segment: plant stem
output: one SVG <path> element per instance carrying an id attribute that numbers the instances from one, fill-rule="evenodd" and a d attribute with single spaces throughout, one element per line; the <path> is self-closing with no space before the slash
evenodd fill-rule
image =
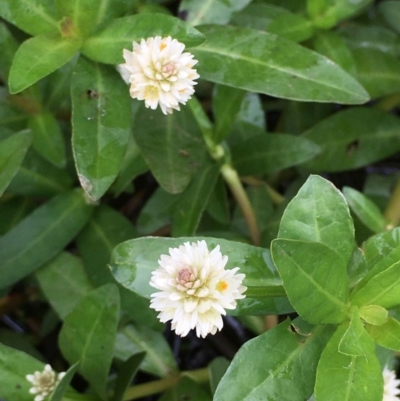
<path id="1" fill-rule="evenodd" d="M 285 198 L 278 192 L 273 188 L 266 182 L 250 176 L 245 176 L 247 177 L 241 177 L 241 181 L 247 184 L 258 187 L 262 186 L 265 187 L 265 188 L 269 195 L 273 203 L 278 205 L 279 204 L 283 202 L 284 202 Z"/>
<path id="2" fill-rule="evenodd" d="M 384 213 L 384 217 L 386 218 L 387 224 L 386 229 L 390 229 L 399 225 L 400 219 L 400 177 L 399 177 L 393 192 L 390 198 L 386 209 Z"/>
<path id="3" fill-rule="evenodd" d="M 240 207 L 242 211 L 250 233 L 250 236 L 254 245 L 260 245 L 260 232 L 252 206 L 245 191 L 237 173 L 237 172 L 231 165 L 226 163 L 221 168 L 221 173 L 228 185 Z"/>
<path id="4" fill-rule="evenodd" d="M 179 375 L 172 376 L 162 379 L 143 384 L 138 385 L 128 388 L 124 395 L 123 400 L 124 401 L 132 400 L 144 397 L 150 395 L 159 393 L 164 391 L 172 387 L 180 381 L 184 377 L 188 377 L 199 383 L 209 382 L 209 373 L 208 368 L 203 368 L 197 370 L 181 372 Z"/>

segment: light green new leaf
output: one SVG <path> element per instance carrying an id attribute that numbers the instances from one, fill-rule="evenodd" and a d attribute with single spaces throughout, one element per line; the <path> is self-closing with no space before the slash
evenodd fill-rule
<path id="1" fill-rule="evenodd" d="M 123 55 L 123 48 L 132 51 L 132 41 L 138 42 L 149 37 L 159 36 L 164 37 L 170 36 L 185 44 L 187 47 L 196 46 L 204 42 L 205 38 L 200 32 L 180 19 L 163 14 L 143 13 L 134 15 L 127 16 L 114 20 L 92 36 L 86 40 L 81 50 L 84 55 L 96 61 L 109 64 L 120 64 L 124 62 Z"/>
<path id="2" fill-rule="evenodd" d="M 117 288 L 114 284 L 108 284 L 93 291 L 80 301 L 66 318 L 59 336 L 59 346 L 64 356 L 71 364 L 80 361 L 78 370 L 89 382 L 93 388 L 103 400 L 106 398 L 106 384 L 113 355 L 113 350 L 116 334 L 119 315 L 119 296 Z"/>
<path id="3" fill-rule="evenodd" d="M 33 143 L 33 148 L 45 159 L 57 167 L 62 168 L 66 166 L 66 151 L 65 140 L 58 123 L 55 117 L 50 113 L 45 111 L 41 113 L 31 116 L 28 123 L 31 130 L 34 136 Z"/>
<path id="4" fill-rule="evenodd" d="M 71 90 L 72 102 L 72 119 L 73 131 L 72 142 L 74 157 L 79 179 L 84 190 L 92 199 L 97 200 L 104 194 L 116 178 L 125 155 L 130 133 L 130 99 L 128 89 L 117 72 L 112 68 L 95 63 L 81 57 L 78 62 L 73 74 Z"/>
<path id="5" fill-rule="evenodd" d="M 62 250 L 75 236 L 87 222 L 92 212 L 93 208 L 87 205 L 81 191 L 72 191 L 55 197 L 38 208 L 0 239 L 0 258 L 2 262 L 0 288 L 4 288 L 14 283 L 29 274 L 49 260 Z"/>
<path id="6" fill-rule="evenodd" d="M 64 396 L 64 394 L 68 387 L 74 375 L 78 369 L 79 365 L 79 360 L 78 362 L 71 366 L 57 385 L 53 393 L 49 396 L 49 401 L 62 401 Z"/>
<path id="7" fill-rule="evenodd" d="M 0 142 L 0 198 L 17 172 L 33 139 L 31 130 L 24 130 L 9 137 L 1 141 Z"/>
<path id="8" fill-rule="evenodd" d="M 272 257 L 282 279 L 285 290 L 291 303 L 300 316 L 308 322 L 313 324 L 328 323 L 340 323 L 346 318 L 346 304 L 348 296 L 349 286 L 346 267 L 346 263 L 340 258 L 338 253 L 321 243 L 313 243 L 301 241 L 277 239 L 273 241 L 271 247 Z"/>
<path id="9" fill-rule="evenodd" d="M 386 222 L 379 208 L 367 197 L 362 193 L 352 188 L 348 187 L 343 187 L 342 191 L 351 209 L 364 225 L 372 231 L 376 233 L 382 232 L 385 228 Z"/>
<path id="10" fill-rule="evenodd" d="M 354 250 L 354 228 L 348 207 L 344 197 L 341 192 L 337 190 L 332 183 L 319 176 L 311 175 L 300 189 L 297 194 L 288 205 L 282 217 L 280 225 L 278 238 L 291 239 L 310 242 L 319 242 L 327 246 L 339 254 L 347 266 L 347 264 Z"/>
<path id="11" fill-rule="evenodd" d="M 232 160 L 235 167 L 241 175 L 264 174 L 273 173 L 288 167 L 300 164 L 313 158 L 320 152 L 320 148 L 312 142 L 304 139 L 300 137 L 286 134 L 260 134 L 251 137 L 239 143 L 232 148 Z"/>
<path id="12" fill-rule="evenodd" d="M 313 390 L 316 366 L 320 354 L 332 331 L 331 326 L 320 326 L 314 329 L 314 332 L 299 343 L 299 337 L 290 330 L 290 320 L 286 320 L 278 326 L 245 343 L 235 356 L 228 369 L 218 386 L 214 397 L 214 401 L 235 401 L 276 400 L 304 401 L 309 398 Z"/>
<path id="13" fill-rule="evenodd" d="M 399 33 L 400 33 L 400 3 L 397 1 L 392 1 L 394 0 L 390 1 L 386 1 L 382 3 L 379 4 L 379 9 L 380 13 L 381 13 L 386 21 L 390 26 L 392 28 Z"/>
<path id="14" fill-rule="evenodd" d="M 207 41 L 199 47 L 190 50 L 199 62 L 196 68 L 201 77 L 206 80 L 251 91 L 294 100 L 344 103 L 357 104 L 365 102 L 370 98 L 357 81 L 345 72 L 338 66 L 320 55 L 295 43 L 273 34 L 250 29 L 230 26 L 202 26 L 199 30 L 206 36 Z"/>
<path id="15" fill-rule="evenodd" d="M 22 30 L 31 35 L 38 35 L 47 32 L 58 32 L 58 23 L 53 0 L 2 0 L 0 3 L 0 16 L 15 25 Z"/>
<path id="16" fill-rule="evenodd" d="M 339 343 L 338 350 L 341 353 L 350 356 L 366 356 L 365 343 L 371 342 L 369 337 L 364 328 L 364 326 L 361 320 L 360 315 L 358 308 L 354 308 L 352 312 L 351 319 L 346 330 L 341 339 Z"/>
<path id="17" fill-rule="evenodd" d="M 194 26 L 208 24 L 218 24 L 223 25 L 228 23 L 232 14 L 244 8 L 252 0 L 207 0 L 203 1 L 191 0 L 184 0 L 180 2 L 179 11 L 181 18 Z"/>
<path id="18" fill-rule="evenodd" d="M 188 107 L 182 107 L 181 111 L 173 114 L 165 115 L 160 111 L 148 109 L 142 104 L 136 116 L 133 129 L 136 142 L 140 149 L 143 156 L 159 184 L 167 191 L 174 194 L 182 192 L 186 188 L 190 181 L 193 174 L 199 169 L 206 157 L 206 147 L 198 125 L 191 112 Z"/>
<path id="19" fill-rule="evenodd" d="M 80 47 L 81 43 L 79 39 L 64 38 L 57 34 L 43 34 L 29 39 L 22 43 L 14 57 L 9 76 L 9 83 L 10 93 L 14 94 L 20 92 L 65 64 L 70 60 Z"/>
<path id="20" fill-rule="evenodd" d="M 338 348 L 341 341 L 349 326 L 349 322 L 345 322 L 339 326 L 323 351 L 318 364 L 316 377 L 315 394 L 316 401 L 382 401 L 383 385 L 381 366 L 375 354 L 374 342 L 367 334 L 360 339 L 359 345 L 363 350 L 365 356 L 350 356 L 339 352 Z"/>
<path id="21" fill-rule="evenodd" d="M 367 323 L 376 326 L 380 326 L 386 323 L 388 319 L 388 311 L 384 308 L 380 306 L 376 305 L 370 305 L 366 306 L 362 306 L 359 310 L 360 312 L 360 317 Z"/>
<path id="22" fill-rule="evenodd" d="M 384 347 L 395 351 L 400 352 L 400 322 L 392 317 L 389 317 L 386 323 L 382 325 L 378 326 L 374 325 L 366 325 L 366 329 L 373 339 L 379 344 Z"/>
<path id="23" fill-rule="evenodd" d="M 400 119 L 378 109 L 358 107 L 359 108 L 351 108 L 338 112 L 318 123 L 303 135 L 304 137 L 314 142 L 321 147 L 321 152 L 318 157 L 306 163 L 305 167 L 315 171 L 331 172 L 351 170 L 368 165 L 393 155 L 400 150 L 400 137 L 398 133 L 400 129 Z"/>

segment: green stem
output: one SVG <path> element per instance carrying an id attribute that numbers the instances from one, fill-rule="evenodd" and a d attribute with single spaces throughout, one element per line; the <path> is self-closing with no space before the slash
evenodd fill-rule
<path id="1" fill-rule="evenodd" d="M 279 204 L 283 202 L 284 202 L 285 198 L 278 192 L 267 183 L 254 177 L 248 176 L 241 178 L 242 182 L 257 187 L 264 186 L 269 195 L 273 203 L 278 205 Z"/>
<path id="2" fill-rule="evenodd" d="M 160 393 L 172 387 L 178 383 L 183 377 L 188 377 L 199 383 L 209 382 L 209 375 L 208 368 L 198 369 L 199 370 L 187 371 L 181 372 L 179 375 L 173 376 L 143 384 L 138 385 L 128 388 L 124 395 L 123 400 L 124 401 L 132 400 L 155 394 Z"/>
<path id="3" fill-rule="evenodd" d="M 221 173 L 233 194 L 240 207 L 242 211 L 247 225 L 249 230 L 250 236 L 254 245 L 260 245 L 260 233 L 255 214 L 251 204 L 240 180 L 236 170 L 230 165 L 226 163 L 221 168 Z"/>
<path id="4" fill-rule="evenodd" d="M 386 209 L 384 213 L 384 217 L 386 218 L 388 224 L 385 228 L 390 229 L 399 225 L 400 219 L 400 177 L 397 182 L 393 192 L 390 198 Z"/>

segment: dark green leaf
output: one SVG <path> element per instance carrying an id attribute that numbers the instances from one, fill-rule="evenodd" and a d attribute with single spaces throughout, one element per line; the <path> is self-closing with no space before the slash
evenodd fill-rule
<path id="1" fill-rule="evenodd" d="M 203 79 L 218 83 L 251 91 L 294 100 L 346 103 L 365 103 L 369 98 L 364 89 L 354 79 L 335 64 L 318 54 L 276 35 L 246 28 L 240 28 L 229 26 L 204 26 L 198 29 L 207 37 L 207 41 L 199 47 L 190 50 L 199 62 L 197 71 Z"/>
<path id="2" fill-rule="evenodd" d="M 14 38 L 4 23 L 0 23 L 0 50 L 2 54 L 2 61 L 0 67 L 0 74 L 4 82 L 8 82 L 8 77 L 14 56 L 18 48 L 18 42 Z"/>
<path id="3" fill-rule="evenodd" d="M 398 1 L 392 1 L 386 1 L 380 4 L 379 5 L 379 10 L 385 19 L 388 24 L 396 31 L 400 34 L 400 5 Z"/>
<path id="4" fill-rule="evenodd" d="M 384 347 L 395 351 L 400 352 L 400 322 L 390 316 L 385 324 L 377 326 L 375 325 L 366 325 L 366 329 L 373 339 L 379 344 Z"/>
<path id="5" fill-rule="evenodd" d="M 230 213 L 228 200 L 226 187 L 224 182 L 221 176 L 219 176 L 213 191 L 210 196 L 206 209 L 207 212 L 216 220 L 220 223 L 225 225 L 229 224 L 230 218 Z"/>
<path id="6" fill-rule="evenodd" d="M 65 357 L 71 364 L 80 361 L 78 370 L 88 381 L 101 398 L 106 399 L 106 384 L 112 358 L 113 354 L 113 350 L 119 316 L 119 295 L 116 286 L 112 284 L 108 284 L 93 291 L 80 301 L 66 318 L 59 337 L 59 345 L 62 352 Z"/>
<path id="7" fill-rule="evenodd" d="M 185 44 L 188 47 L 200 45 L 204 40 L 204 36 L 193 27 L 179 19 L 168 15 L 147 13 L 133 15 L 127 16 L 114 20 L 104 28 L 86 40 L 81 50 L 84 55 L 96 61 L 111 64 L 119 64 L 124 62 L 122 54 L 124 48 L 132 52 L 132 41 L 140 42 L 141 39 L 150 37 L 159 36 L 163 37 L 170 36 Z"/>
<path id="8" fill-rule="evenodd" d="M 115 179 L 118 173 L 125 155 L 130 133 L 130 100 L 127 88 L 116 71 L 111 68 L 94 63 L 82 57 L 78 62 L 73 74 L 71 92 L 73 107 L 73 113 L 72 117 L 73 131 L 72 143 L 75 161 L 79 179 L 84 190 L 92 199 L 97 200 L 105 193 Z"/>
<path id="9" fill-rule="evenodd" d="M 86 204 L 81 191 L 73 191 L 55 197 L 48 202 L 38 208 L 10 231 L 0 239 L 0 258 L 2 262 L 2 277 L 0 288 L 7 287 L 32 272 L 57 254 L 70 242 L 86 223 L 94 209 Z"/>
<path id="10" fill-rule="evenodd" d="M 62 401 L 64 396 L 64 394 L 70 383 L 79 366 L 79 362 L 77 362 L 69 368 L 65 375 L 60 381 L 57 385 L 54 391 L 49 398 L 49 401 Z"/>
<path id="11" fill-rule="evenodd" d="M 11 197 L 7 200 L 5 199 L 0 202 L 0 236 L 5 234 L 17 224 L 36 207 L 36 203 L 32 200 L 28 198 L 16 197 Z"/>
<path id="12" fill-rule="evenodd" d="M 206 392 L 200 384 L 184 376 L 173 388 L 166 391 L 163 396 L 159 398 L 159 401 L 179 401 L 183 400 L 198 401 L 212 401 L 212 395 Z"/>
<path id="13" fill-rule="evenodd" d="M 210 384 L 211 392 L 214 394 L 216 390 L 219 383 L 225 374 L 230 364 L 230 361 L 223 357 L 217 357 L 210 363 L 208 367 L 210 376 Z"/>

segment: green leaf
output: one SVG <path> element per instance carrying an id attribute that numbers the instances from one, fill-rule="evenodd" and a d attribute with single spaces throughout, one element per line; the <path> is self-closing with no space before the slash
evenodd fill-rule
<path id="1" fill-rule="evenodd" d="M 305 141 L 301 137 L 284 134 L 260 134 L 238 143 L 237 145 L 232 148 L 232 160 L 235 167 L 241 175 L 264 174 L 273 173 L 288 167 L 303 163 L 313 158 L 320 152 L 320 148 L 312 142 L 307 140 Z"/>
<path id="2" fill-rule="evenodd" d="M 384 347 L 395 351 L 400 352 L 400 322 L 392 317 L 389 317 L 386 323 L 382 325 L 366 325 L 366 328 L 371 337 L 380 345 Z"/>
<path id="3" fill-rule="evenodd" d="M 278 237 L 286 239 L 291 239 L 310 242 L 319 242 L 327 246 L 339 254 L 346 266 L 353 252 L 354 246 L 354 228 L 347 204 L 341 192 L 336 189 L 333 184 L 321 177 L 315 175 L 311 175 L 300 189 L 297 194 L 288 205 L 282 217 Z"/>
<path id="4" fill-rule="evenodd" d="M 95 288 L 89 281 L 84 269 L 82 261 L 77 257 L 67 252 L 62 252 L 36 272 L 36 277 L 45 296 L 62 320 L 68 315 L 79 301 Z"/>
<path id="5" fill-rule="evenodd" d="M 376 233 L 382 232 L 385 228 L 386 222 L 381 212 L 377 206 L 367 197 L 362 193 L 356 190 L 349 187 L 343 187 L 342 191 L 351 209 L 357 216 L 365 226 L 369 228 L 372 231 Z"/>
<path id="6" fill-rule="evenodd" d="M 382 15 L 391 28 L 400 33 L 400 27 L 399 29 L 400 19 L 400 5 L 398 1 L 386 1 L 380 4 L 379 5 L 379 10 Z"/>
<path id="7" fill-rule="evenodd" d="M 32 395 L 30 395 L 29 390 L 32 386 L 32 384 L 26 380 L 26 374 L 34 374 L 35 371 L 43 371 L 45 364 L 25 353 L 6 346 L 0 343 L 0 369 L 1 373 L 0 378 L 0 397 L 5 400 L 20 401 L 27 401 L 32 399 Z"/>
<path id="8" fill-rule="evenodd" d="M 126 86 L 116 71 L 111 68 L 94 63 L 82 57 L 78 62 L 73 74 L 71 92 L 73 107 L 72 119 L 73 129 L 72 143 L 75 161 L 79 179 L 84 190 L 92 199 L 97 200 L 105 193 L 117 176 L 124 158 L 130 134 L 130 97 Z"/>
<path id="9" fill-rule="evenodd" d="M 112 400 L 115 401 L 122 401 L 125 392 L 131 383 L 133 379 L 137 372 L 137 371 L 145 356 L 145 352 L 133 355 L 129 359 L 124 362 L 119 371 L 116 381 L 114 393 Z"/>
<path id="10" fill-rule="evenodd" d="M 106 398 L 106 383 L 113 355 L 113 348 L 115 340 L 119 315 L 119 296 L 117 288 L 114 284 L 108 284 L 93 291 L 80 301 L 66 318 L 59 336 L 59 346 L 64 356 L 71 364 L 80 361 L 78 370 L 89 382 L 93 388 L 103 400 Z"/>
<path id="11" fill-rule="evenodd" d="M 159 401 L 178 401 L 190 399 L 188 400 L 192 401 L 212 401 L 212 395 L 206 392 L 201 384 L 187 377 L 183 377 L 174 387 L 166 391 L 159 399 Z"/>
<path id="12" fill-rule="evenodd" d="M 124 62 L 122 54 L 124 48 L 132 52 L 132 41 L 140 42 L 144 38 L 159 36 L 163 37 L 170 36 L 185 44 L 187 47 L 196 46 L 204 42 L 205 38 L 200 32 L 188 24 L 177 18 L 162 14 L 145 13 L 122 17 L 114 20 L 92 36 L 86 40 L 81 50 L 84 55 L 95 61 L 110 64 L 119 64 Z"/>
<path id="13" fill-rule="evenodd" d="M 54 7 L 54 0 L 21 0 L 17 1 L 11 0 L 2 0 L 0 3 L 0 16 L 15 25 L 22 30 L 31 35 L 38 35 L 47 32 L 54 32 L 58 31 L 58 25 L 57 18 Z"/>
<path id="14" fill-rule="evenodd" d="M 377 305 L 370 305 L 366 306 L 363 306 L 359 309 L 361 318 L 368 323 L 375 326 L 380 326 L 386 323 L 388 319 L 388 311 L 385 309 Z"/>
<path id="15" fill-rule="evenodd" d="M 172 236 L 176 237 L 183 236 L 192 236 L 196 231 L 202 215 L 217 181 L 219 174 L 220 167 L 216 162 L 209 162 L 202 166 L 193 178 L 189 185 L 180 197 L 174 207 L 172 231 Z"/>
<path id="16" fill-rule="evenodd" d="M 358 308 L 354 308 L 351 317 L 349 324 L 339 343 L 338 350 L 341 353 L 350 356 L 362 356 L 366 357 L 366 350 L 365 344 L 370 342 L 370 338 L 364 328 L 364 326 L 360 318 L 360 313 Z"/>
<path id="17" fill-rule="evenodd" d="M 214 397 L 215 401 L 239 400 L 243 401 L 264 400 L 280 400 L 303 401 L 309 398 L 312 392 L 315 378 L 316 363 L 322 350 L 332 331 L 329 326 L 320 326 L 315 329 L 313 334 L 300 340 L 297 335 L 290 330 L 290 320 L 286 320 L 278 326 L 245 343 L 235 356 L 225 375 L 219 384 Z M 258 366 L 258 369 L 249 369 L 249 366 Z"/>
<path id="18" fill-rule="evenodd" d="M 204 26 L 198 29 L 206 36 L 207 41 L 199 47 L 190 50 L 199 62 L 197 70 L 201 77 L 206 80 L 255 92 L 267 94 L 272 96 L 296 100 L 358 104 L 366 102 L 369 98 L 364 89 L 349 75 L 336 65 L 319 54 L 272 34 L 246 28 L 241 28 L 229 26 Z"/>
<path id="19" fill-rule="evenodd" d="M 314 243 L 299 241 L 278 239 L 273 241 L 271 247 L 272 257 L 282 279 L 285 290 L 291 303 L 300 316 L 308 322 L 313 324 L 328 323 L 341 323 L 345 318 L 349 286 L 346 268 L 347 266 L 337 253 L 322 243 Z"/>
<path id="20" fill-rule="evenodd" d="M 316 377 L 315 394 L 317 401 L 358 401 L 382 401 L 383 381 L 382 377 L 381 366 L 375 354 L 374 343 L 372 339 L 367 335 L 362 337 L 359 344 L 365 353 L 365 356 L 350 356 L 339 352 L 338 348 L 341 340 L 348 328 L 349 323 L 346 322 L 339 326 L 323 351 L 318 364 Z"/>
<path id="21" fill-rule="evenodd" d="M 215 220 L 224 225 L 228 225 L 230 221 L 230 213 L 227 192 L 224 180 L 219 176 L 207 204 L 206 210 Z"/>
<path id="22" fill-rule="evenodd" d="M 49 260 L 62 250 L 75 236 L 86 223 L 94 209 L 86 204 L 81 191 L 72 191 L 53 198 L 48 202 L 38 208 L 10 231 L 0 239 L 0 258 L 2 262 L 2 277 L 0 288 L 4 288 L 14 283 L 29 274 Z"/>
<path id="23" fill-rule="evenodd" d="M 74 375 L 78 369 L 79 365 L 79 362 L 77 362 L 68 369 L 64 376 L 57 385 L 54 391 L 51 395 L 49 399 L 49 401 L 62 401 L 64 396 L 64 394 L 68 387 Z"/>
<path id="24" fill-rule="evenodd" d="M 57 167 L 62 168 L 66 166 L 66 151 L 65 140 L 58 123 L 54 116 L 50 113 L 45 111 L 29 118 L 29 127 L 32 131 L 34 136 L 33 147 L 42 157 Z"/>
<path id="25" fill-rule="evenodd" d="M 9 83 L 10 93 L 14 94 L 20 92 L 67 63 L 79 49 L 81 45 L 80 41 L 76 39 L 64 38 L 56 34 L 44 34 L 29 39 L 22 43 L 15 55 L 9 76 Z"/>
<path id="26" fill-rule="evenodd" d="M 11 197 L 7 200 L 3 198 L 0 203 L 0 236 L 5 234 L 17 224 L 37 206 L 35 202 L 32 199 L 19 197 Z"/>
<path id="27" fill-rule="evenodd" d="M 340 111 L 320 122 L 304 134 L 304 137 L 314 142 L 321 147 L 321 152 L 318 157 L 305 164 L 306 167 L 314 171 L 334 172 L 354 169 L 368 165 L 391 156 L 400 150 L 400 139 L 398 135 L 400 128 L 400 120 L 392 115 L 375 108 L 365 108 L 359 107 Z"/>
<path id="28" fill-rule="evenodd" d="M 116 280 L 125 287 L 143 297 L 150 299 L 150 295 L 154 292 L 154 288 L 149 285 L 151 274 L 158 266 L 157 262 L 161 254 L 168 254 L 169 248 L 177 247 L 187 241 L 194 242 L 198 240 L 205 240 L 210 251 L 219 245 L 222 254 L 229 256 L 226 268 L 240 267 L 240 273 L 247 275 L 243 284 L 254 289 L 250 297 L 248 289 L 246 298 L 238 301 L 237 308 L 230 314 L 250 314 L 259 313 L 274 304 L 276 310 L 282 300 L 278 301 L 276 306 L 273 296 L 281 297 L 285 295 L 280 286 L 281 281 L 276 270 L 268 262 L 269 254 L 267 250 L 242 243 L 213 238 L 194 237 L 170 238 L 145 237 L 136 239 L 119 244 L 114 250 L 111 257 L 111 270 Z M 268 291 L 271 295 L 272 300 L 264 297 Z M 261 297 L 257 297 L 258 290 Z"/>
<path id="29" fill-rule="evenodd" d="M 310 20 L 302 16 L 297 14 L 287 13 L 282 13 L 275 18 L 267 27 L 267 31 L 278 35 L 292 41 L 297 42 L 302 42 L 312 37 L 314 33 L 315 28 Z"/>
<path id="30" fill-rule="evenodd" d="M 219 383 L 225 374 L 230 364 L 230 361 L 224 357 L 217 357 L 208 366 L 210 378 L 210 385 L 211 391 L 214 395 L 216 390 Z"/>
<path id="31" fill-rule="evenodd" d="M 15 54 L 18 48 L 18 43 L 7 28 L 5 24 L 1 22 L 0 27 L 0 50 L 2 54 L 2 61 L 0 67 L 0 74 L 4 83 L 8 81 L 9 72 L 12 64 L 12 62 Z M 0 13 L 1 11 L 1 4 L 0 6 Z"/>
<path id="32" fill-rule="evenodd" d="M 142 154 L 156 179 L 165 190 L 171 193 L 181 193 L 188 185 L 192 176 L 202 164 L 206 156 L 206 147 L 198 125 L 191 112 L 187 107 L 178 112 L 166 116 L 159 110 L 155 111 L 146 108 L 143 104 L 136 115 L 134 122 L 134 136 Z"/>
<path id="33" fill-rule="evenodd" d="M 146 354 L 140 369 L 151 374 L 162 377 L 166 377 L 174 374 L 178 369 L 171 348 L 162 333 L 140 324 L 130 324 L 120 330 L 117 334 L 114 351 L 115 357 L 125 361 L 130 357 L 145 352 Z"/>
<path id="34" fill-rule="evenodd" d="M 0 198 L 17 172 L 32 141 L 32 132 L 29 130 L 24 130 L 9 137 L 1 141 L 0 142 Z"/>
<path id="35" fill-rule="evenodd" d="M 49 197 L 66 191 L 70 189 L 72 185 L 72 180 L 66 171 L 57 168 L 45 160 L 31 149 L 26 155 L 24 160 L 18 172 L 8 187 L 8 191 L 16 194 L 32 196 Z"/>

